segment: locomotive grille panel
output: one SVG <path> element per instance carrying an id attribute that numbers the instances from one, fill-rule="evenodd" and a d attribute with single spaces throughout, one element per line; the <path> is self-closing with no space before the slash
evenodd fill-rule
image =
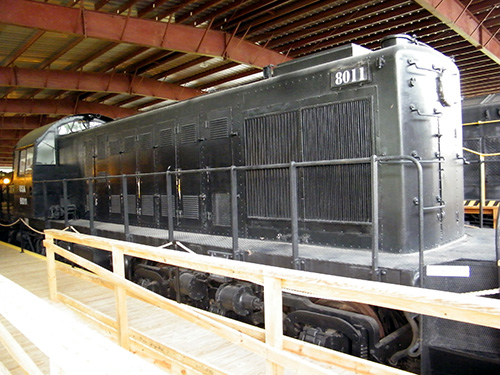
<path id="1" fill-rule="evenodd" d="M 124 139 L 124 152 L 131 152 L 135 150 L 136 139 L 135 136 L 129 136 L 125 138 Z"/>
<path id="2" fill-rule="evenodd" d="M 226 118 L 221 118 L 209 121 L 210 139 L 217 139 L 226 138 L 228 135 L 228 119 Z"/>
<path id="3" fill-rule="evenodd" d="M 142 215 L 149 216 L 154 216 L 154 196 L 152 195 L 143 195 L 141 198 L 141 209 Z"/>
<path id="4" fill-rule="evenodd" d="M 113 214 L 117 214 L 121 213 L 121 206 L 120 195 L 111 195 L 111 203 L 110 212 Z"/>
<path id="5" fill-rule="evenodd" d="M 372 128 L 371 103 L 369 99 L 364 99 L 305 109 L 302 112 L 303 140 L 303 157 L 304 161 L 360 158 L 372 155 Z M 370 166 L 367 164 L 334 166 L 304 168 L 304 178 L 305 219 L 319 221 L 340 221 L 369 222 L 371 217 L 371 201 Z"/>
<path id="6" fill-rule="evenodd" d="M 287 163 L 292 160 L 300 161 L 298 152 L 300 144 L 298 121 L 298 111 L 273 114 L 245 120 L 246 161 L 247 165 L 259 165 L 279 163 Z M 264 170 L 248 171 L 246 175 L 247 181 L 247 194 L 248 216 L 256 218 L 290 218 L 289 185 L 289 171 L 285 169 L 273 169 L 271 170 Z"/>
<path id="7" fill-rule="evenodd" d="M 150 133 L 144 133 L 139 135 L 139 148 L 142 150 L 147 150 L 152 148 L 152 134 Z"/>
<path id="8" fill-rule="evenodd" d="M 230 226 L 231 222 L 230 199 L 230 194 L 224 193 L 216 193 L 214 196 L 214 225 L 223 226 Z"/>
<path id="9" fill-rule="evenodd" d="M 159 136 L 159 147 L 172 147 L 174 144 L 174 138 L 173 129 L 165 129 L 160 131 Z"/>
<path id="10" fill-rule="evenodd" d="M 120 153 L 120 140 L 113 140 L 109 142 L 109 151 L 110 155 L 116 155 Z"/>
<path id="11" fill-rule="evenodd" d="M 189 125 L 185 125 L 181 126 L 180 130 L 181 136 L 181 143 L 183 144 L 196 142 L 197 141 L 196 130 L 196 125 L 194 124 L 187 124 Z"/>
<path id="12" fill-rule="evenodd" d="M 182 198 L 183 207 L 183 211 L 181 217 L 183 218 L 190 219 L 194 219 L 198 220 L 199 218 L 199 200 L 197 195 L 184 195 Z"/>
<path id="13" fill-rule="evenodd" d="M 369 157 L 372 153 L 372 111 L 370 99 L 362 99 L 303 109 L 299 112 L 295 111 L 249 119 L 245 121 L 246 146 L 245 151 L 247 165 L 258 165 L 278 163 L 286 163 L 290 161 L 309 161 Z M 371 214 L 370 165 L 347 165 L 339 166 L 304 168 L 299 171 L 304 178 L 304 197 L 305 207 L 300 219 L 312 221 L 337 221 L 370 222 Z M 289 184 L 289 171 L 285 169 L 247 171 L 248 216 L 255 218 L 281 218 L 286 219 L 290 217 Z"/>

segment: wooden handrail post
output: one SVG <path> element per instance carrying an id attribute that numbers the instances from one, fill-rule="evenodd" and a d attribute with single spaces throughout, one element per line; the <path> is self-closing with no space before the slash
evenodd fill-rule
<path id="1" fill-rule="evenodd" d="M 283 306 L 282 299 L 282 280 L 278 278 L 270 276 L 264 276 L 264 304 L 265 326 L 265 337 L 266 343 L 276 349 L 283 350 L 283 322 L 282 316 Z M 284 375 L 284 369 L 272 360 L 268 352 L 267 357 L 266 370 L 266 374 L 279 375 Z"/>
<path id="2" fill-rule="evenodd" d="M 55 258 L 55 253 L 53 248 L 54 244 L 54 238 L 46 234 L 45 236 L 44 245 L 46 248 L 46 255 L 48 278 L 49 296 L 51 300 L 56 301 L 58 300 L 57 283 L 56 269 Z"/>
<path id="3" fill-rule="evenodd" d="M 128 350 L 130 346 L 129 339 L 128 319 L 127 312 L 126 292 L 123 287 L 115 284 L 115 293 L 116 307 L 118 330 L 118 341 L 121 346 Z M 125 278 L 125 269 L 124 254 L 122 250 L 112 247 L 112 254 L 113 272 L 120 277 Z"/>

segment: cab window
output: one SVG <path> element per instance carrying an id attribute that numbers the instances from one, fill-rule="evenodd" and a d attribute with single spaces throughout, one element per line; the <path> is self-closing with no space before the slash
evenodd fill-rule
<path id="1" fill-rule="evenodd" d="M 33 157 L 34 147 L 29 147 L 19 151 L 18 164 L 18 175 L 21 176 L 32 173 L 33 163 Z"/>
<path id="2" fill-rule="evenodd" d="M 56 165 L 55 135 L 54 131 L 48 131 L 45 135 L 39 142 L 37 146 L 36 164 L 40 165 Z"/>

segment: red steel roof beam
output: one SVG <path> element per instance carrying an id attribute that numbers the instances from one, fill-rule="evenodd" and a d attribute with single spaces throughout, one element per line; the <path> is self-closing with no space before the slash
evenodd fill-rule
<path id="1" fill-rule="evenodd" d="M 159 22 L 81 9 L 76 9 L 45 3 L 35 2 L 24 0 L 1 0 L 0 5 L 0 22 L 4 23 L 50 31 L 89 37 L 116 42 L 120 42 L 210 56 L 224 57 L 234 61 L 261 68 L 270 64 L 276 64 L 289 60 L 286 56 L 244 40 L 235 37 L 231 38 L 229 34 L 220 31 L 208 30 L 172 23 Z M 34 13 L 38 17 L 31 17 Z"/>
<path id="2" fill-rule="evenodd" d="M 125 108 L 118 107 L 99 104 L 82 101 L 78 102 L 71 100 L 46 100 L 42 99 L 38 100 L 28 99 L 2 99 L 0 102 L 0 113 L 20 113 L 43 114 L 70 115 L 77 113 L 98 113 L 113 118 L 118 118 L 130 116 L 138 113 L 138 111 Z"/>
<path id="3" fill-rule="evenodd" d="M 8 130 L 13 129 L 13 130 L 20 129 L 32 130 L 49 123 L 57 120 L 59 118 L 50 118 L 46 116 L 2 116 L 0 119 L 0 129 Z"/>
<path id="4" fill-rule="evenodd" d="M 469 10 L 467 10 L 464 4 L 457 0 L 417 0 L 415 1 L 425 8 L 449 27 L 459 34 L 486 55 L 500 65 L 500 40 L 494 37 Z"/>
<path id="5" fill-rule="evenodd" d="M 12 68 L 4 68 L 0 67 L 0 86 L 37 88 L 69 91 L 110 92 L 122 94 L 138 95 L 143 96 L 152 96 L 165 99 L 183 100 L 203 94 L 200 90 L 192 89 L 169 83 L 158 81 L 154 79 L 120 74 L 114 74 L 81 72 L 74 72 L 55 70 L 43 70 Z"/>

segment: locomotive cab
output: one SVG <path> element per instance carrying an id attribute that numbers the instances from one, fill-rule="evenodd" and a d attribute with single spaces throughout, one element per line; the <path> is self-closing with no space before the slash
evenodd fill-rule
<path id="1" fill-rule="evenodd" d="M 13 211 L 18 217 L 33 218 L 39 218 L 60 219 L 64 209 L 60 197 L 64 195 L 60 184 L 46 185 L 40 181 L 81 177 L 81 172 L 74 168 L 69 168 L 59 163 L 57 148 L 58 139 L 65 135 L 90 129 L 112 120 L 103 116 L 91 114 L 83 114 L 66 117 L 58 121 L 39 128 L 31 132 L 21 139 L 16 146 L 14 158 L 14 168 L 12 186 L 12 199 Z M 76 202 L 66 202 L 66 206 L 75 206 Z"/>

